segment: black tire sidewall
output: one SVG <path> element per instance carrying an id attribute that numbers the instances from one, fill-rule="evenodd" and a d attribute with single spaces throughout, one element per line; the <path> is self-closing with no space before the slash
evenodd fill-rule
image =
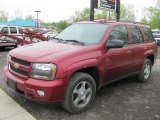
<path id="1" fill-rule="evenodd" d="M 141 82 L 145 82 L 149 81 L 151 74 L 152 64 L 150 60 L 148 59 L 146 59 L 144 63 L 142 71 L 140 75 L 139 76 L 139 81 Z M 146 64 L 148 64 L 149 62 L 150 68 L 150 73 L 147 79 L 144 78 L 144 71 Z"/>
<path id="2" fill-rule="evenodd" d="M 68 96 L 68 100 L 70 108 L 70 110 L 74 113 L 80 113 L 84 111 L 91 106 L 94 101 L 95 96 L 96 92 L 96 87 L 94 79 L 89 75 L 84 73 L 80 73 L 82 74 L 79 74 L 79 76 L 73 77 L 72 78 L 70 82 L 70 84 L 68 88 L 67 94 Z M 72 101 L 72 97 L 73 91 L 77 85 L 81 82 L 83 81 L 87 81 L 91 86 L 92 91 L 92 95 L 90 100 L 87 105 L 81 108 L 76 107 Z"/>

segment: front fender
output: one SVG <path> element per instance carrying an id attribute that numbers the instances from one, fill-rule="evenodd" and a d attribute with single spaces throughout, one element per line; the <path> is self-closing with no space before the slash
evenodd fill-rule
<path id="1" fill-rule="evenodd" d="M 83 69 L 91 67 L 97 67 L 98 69 L 98 61 L 95 59 L 88 59 L 86 60 L 85 60 L 71 64 L 72 65 L 68 66 L 64 72 L 64 76 L 68 78 L 70 78 L 73 73 L 75 73 L 75 72 L 80 70 Z"/>
<path id="2" fill-rule="evenodd" d="M 150 55 L 155 55 L 154 50 L 151 49 L 151 50 L 146 51 L 144 54 L 145 58 L 146 58 Z"/>

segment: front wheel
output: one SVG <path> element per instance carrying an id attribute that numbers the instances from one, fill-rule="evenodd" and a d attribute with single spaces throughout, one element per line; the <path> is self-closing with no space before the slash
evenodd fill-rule
<path id="1" fill-rule="evenodd" d="M 96 85 L 94 80 L 93 77 L 88 74 L 80 72 L 76 73 L 75 73 L 71 78 L 69 82 L 69 84 L 65 95 L 65 99 L 62 105 L 66 110 L 72 113 L 80 113 L 88 109 L 92 104 L 94 100 L 96 92 Z"/>
<path id="2" fill-rule="evenodd" d="M 148 59 L 145 60 L 141 73 L 138 75 L 138 80 L 141 82 L 147 82 L 150 78 L 151 73 L 152 65 L 151 61 Z"/>

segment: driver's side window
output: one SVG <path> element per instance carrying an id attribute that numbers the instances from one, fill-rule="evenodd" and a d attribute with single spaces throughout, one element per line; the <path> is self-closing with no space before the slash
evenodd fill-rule
<path id="1" fill-rule="evenodd" d="M 124 41 L 124 45 L 128 45 L 129 43 L 128 38 L 128 34 L 126 26 L 122 25 L 117 25 L 119 26 L 116 26 L 113 28 L 108 40 L 108 42 L 111 42 L 113 40 L 120 40 Z"/>

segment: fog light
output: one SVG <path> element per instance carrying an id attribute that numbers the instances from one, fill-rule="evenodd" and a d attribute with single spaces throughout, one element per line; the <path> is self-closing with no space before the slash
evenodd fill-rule
<path id="1" fill-rule="evenodd" d="M 37 94 L 40 96 L 44 96 L 45 95 L 44 91 L 37 90 Z"/>

